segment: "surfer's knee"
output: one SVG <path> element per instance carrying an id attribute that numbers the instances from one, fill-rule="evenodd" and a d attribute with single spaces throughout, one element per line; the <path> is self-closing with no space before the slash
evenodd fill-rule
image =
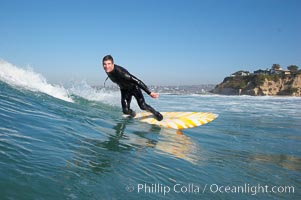
<path id="1" fill-rule="evenodd" d="M 140 104 L 139 102 L 139 106 L 141 110 L 148 110 L 148 106 L 149 107 L 145 102 L 141 102 Z"/>

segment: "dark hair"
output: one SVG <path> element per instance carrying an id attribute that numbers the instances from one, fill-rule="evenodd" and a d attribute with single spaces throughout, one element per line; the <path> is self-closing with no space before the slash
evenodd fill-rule
<path id="1" fill-rule="evenodd" d="M 113 57 L 111 55 L 107 55 L 103 57 L 103 62 L 109 60 L 111 60 L 113 64 L 114 62 Z"/>

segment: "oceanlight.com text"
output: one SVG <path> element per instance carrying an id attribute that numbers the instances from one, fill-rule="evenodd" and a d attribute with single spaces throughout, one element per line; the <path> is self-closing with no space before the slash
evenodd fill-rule
<path id="1" fill-rule="evenodd" d="M 215 184 L 211 184 L 209 190 L 212 193 L 227 193 L 248 194 L 255 195 L 261 193 L 294 193 L 295 191 L 295 187 L 293 186 L 275 186 L 263 185 L 259 184 L 255 185 L 245 184 L 240 186 L 226 185 L 226 186 Z"/>
<path id="2" fill-rule="evenodd" d="M 186 184 L 182 184 L 166 185 L 158 183 L 152 184 L 143 183 L 139 184 L 131 184 L 126 186 L 126 190 L 129 192 L 143 193 L 148 194 L 159 194 L 166 195 L 170 193 L 195 194 L 203 194 L 207 193 L 218 194 L 216 193 L 225 194 L 241 194 L 254 195 L 268 193 L 280 193 L 295 194 L 295 186 L 267 185 L 263 185 L 259 184 L 255 185 L 248 184 L 246 183 L 242 185 L 232 185 L 210 184 L 198 184 L 192 183 Z"/>

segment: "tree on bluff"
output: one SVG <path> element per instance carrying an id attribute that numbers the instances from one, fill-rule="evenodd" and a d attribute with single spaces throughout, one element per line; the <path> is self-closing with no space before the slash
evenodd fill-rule
<path id="1" fill-rule="evenodd" d="M 298 70 L 298 66 L 295 65 L 291 65 L 287 67 L 288 70 L 292 72 L 297 72 Z"/>
<path id="2" fill-rule="evenodd" d="M 273 64 L 272 67 L 273 70 L 278 70 L 282 67 L 278 64 Z"/>

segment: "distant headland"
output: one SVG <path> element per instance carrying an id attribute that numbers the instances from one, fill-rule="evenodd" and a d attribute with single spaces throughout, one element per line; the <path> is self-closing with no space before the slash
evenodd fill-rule
<path id="1" fill-rule="evenodd" d="M 241 70 L 236 72 L 232 74 L 228 77 L 224 78 L 223 82 L 215 86 L 213 90 L 209 91 L 216 94 L 231 95 L 241 95 L 264 96 L 269 95 L 273 96 L 277 95 L 294 96 L 301 96 L 301 70 L 298 70 L 298 66 L 294 65 L 287 66 L 287 70 L 282 69 L 279 64 L 273 64 L 272 67 L 265 70 L 260 69 L 251 73 L 248 71 Z"/>

